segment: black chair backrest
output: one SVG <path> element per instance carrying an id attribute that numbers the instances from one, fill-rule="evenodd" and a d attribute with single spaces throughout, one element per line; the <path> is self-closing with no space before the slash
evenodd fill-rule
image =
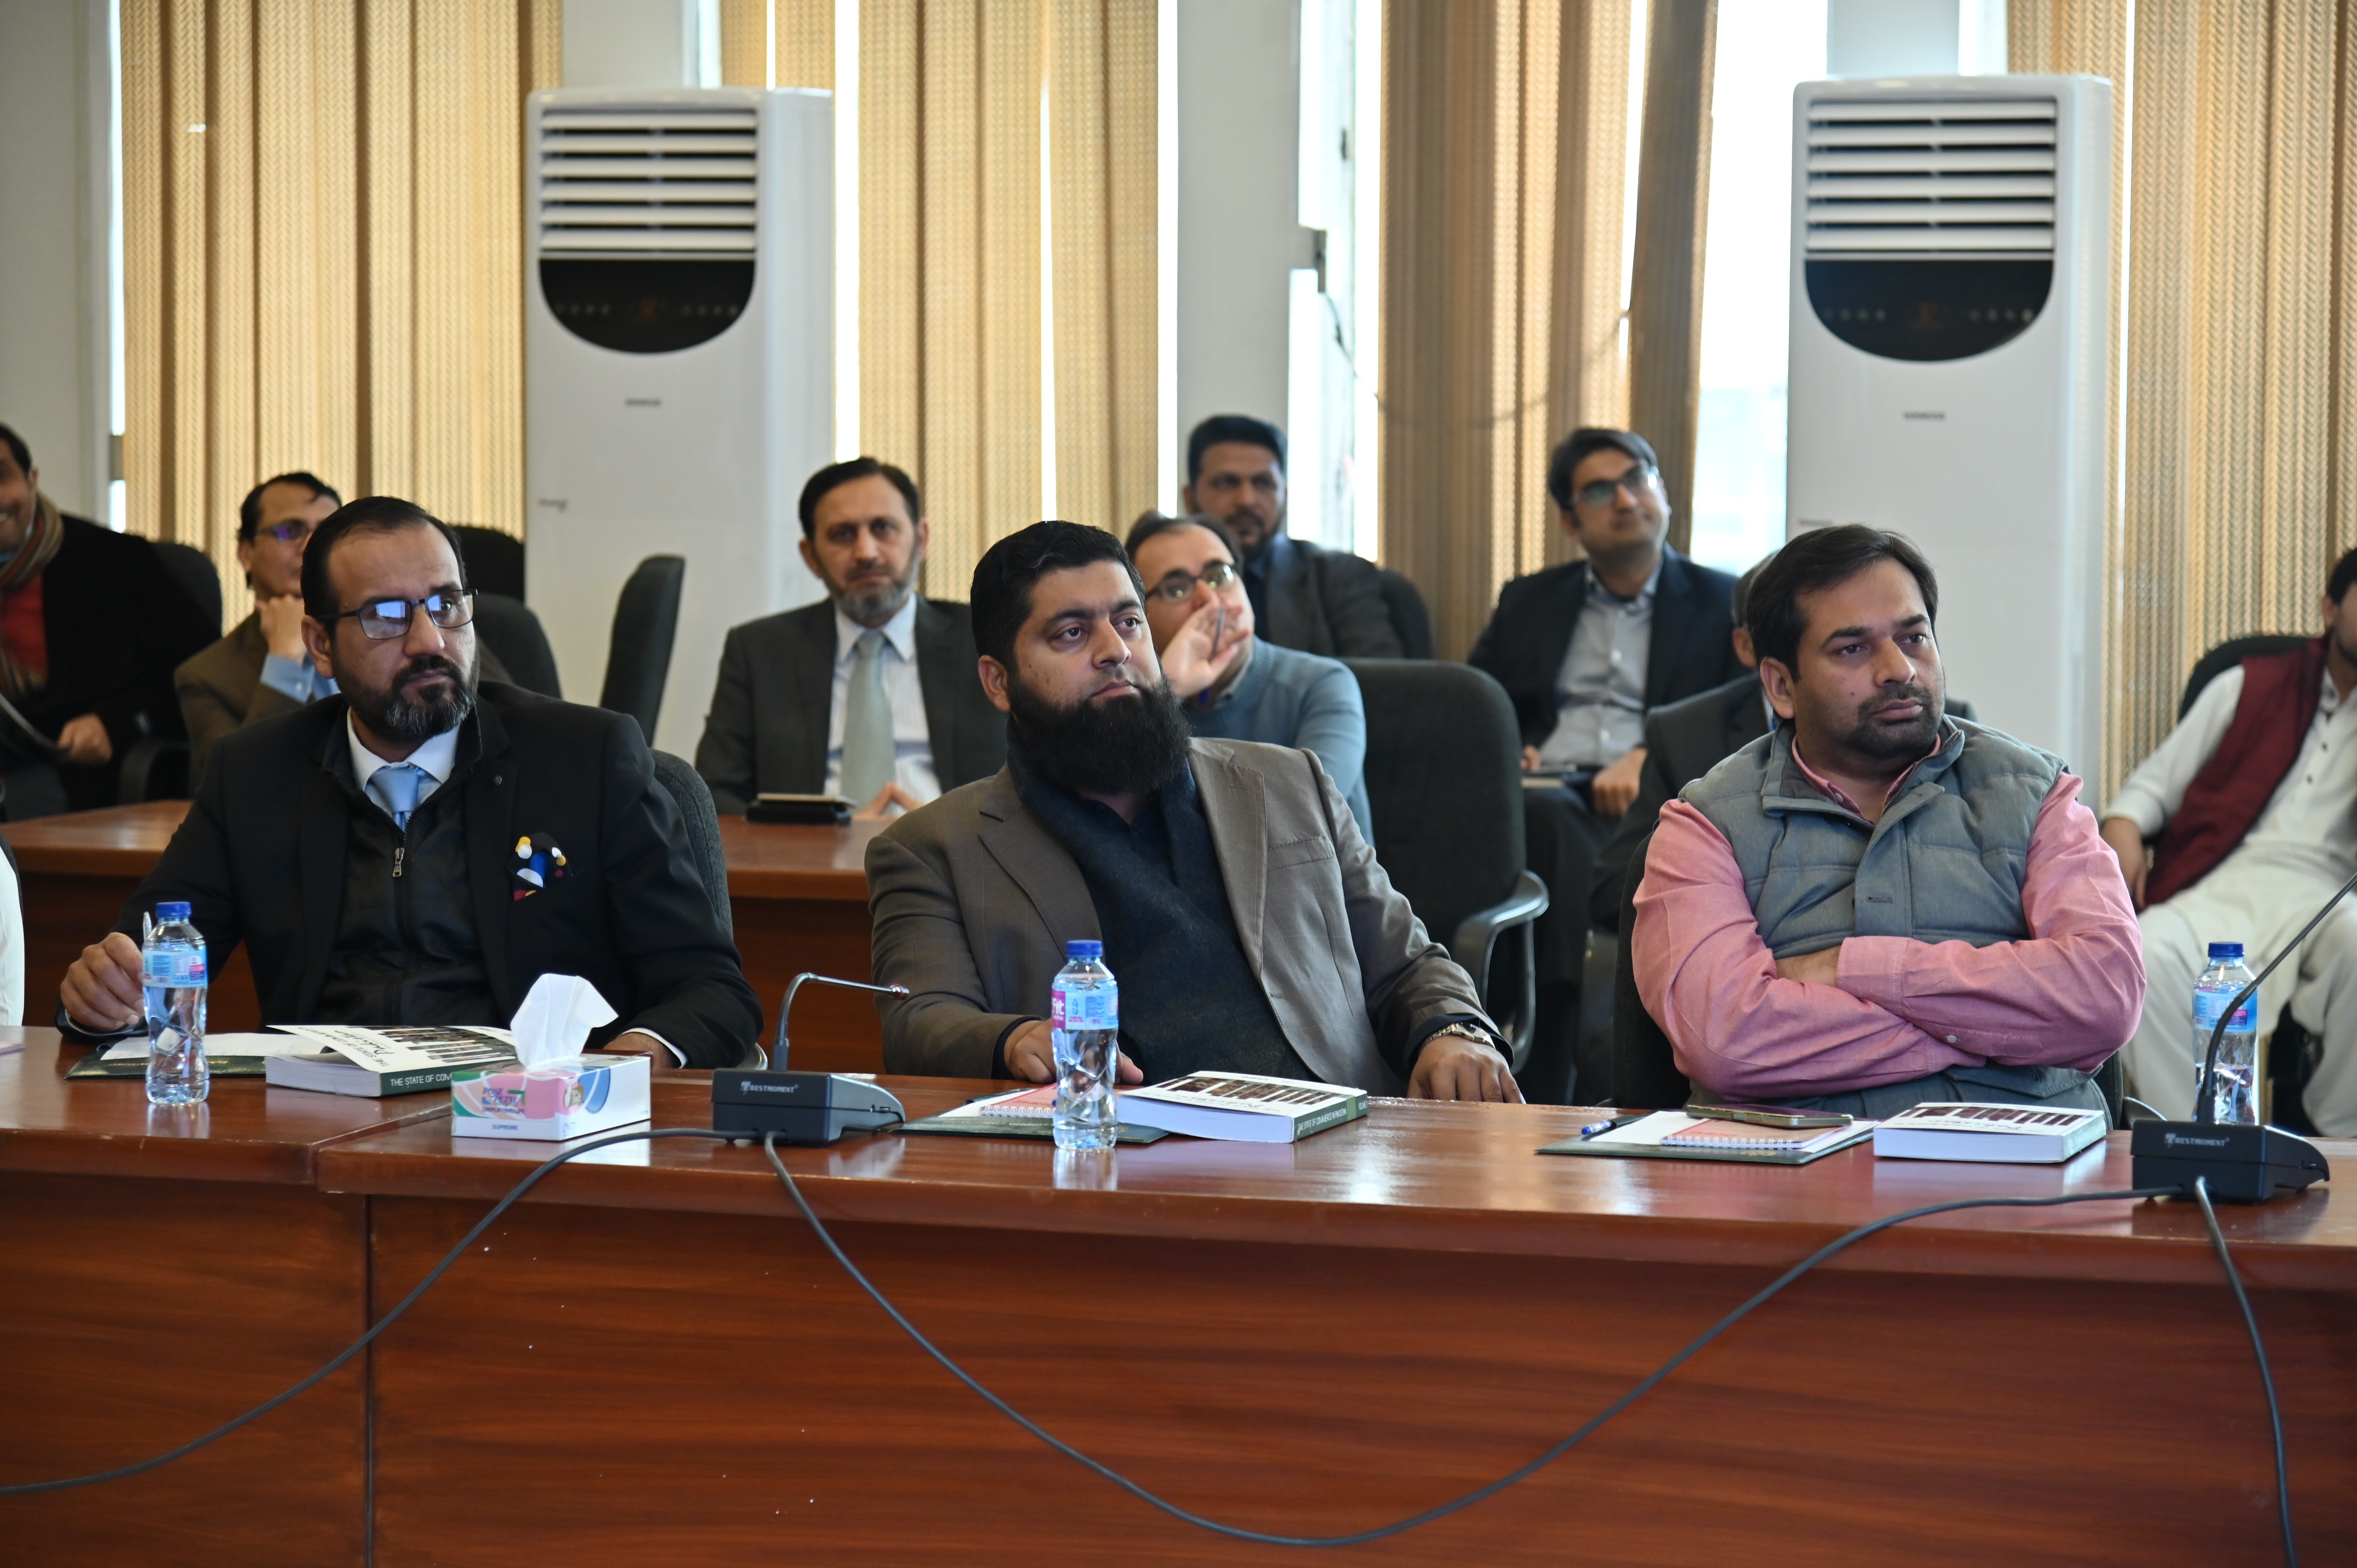
<path id="1" fill-rule="evenodd" d="M 543 695 L 561 699 L 563 695 L 556 664 L 544 628 L 535 612 L 522 602 L 506 595 L 478 590 L 474 619 L 478 635 L 485 648 L 497 656 L 515 684 Z"/>
<path id="2" fill-rule="evenodd" d="M 685 565 L 683 556 L 660 555 L 643 559 L 621 589 L 613 622 L 609 652 L 599 704 L 605 709 L 634 714 L 650 742 L 655 733 L 675 638 Z"/>
<path id="3" fill-rule="evenodd" d="M 480 593 L 494 593 L 521 601 L 525 597 L 525 557 L 523 542 L 512 534 L 482 526 L 458 524 L 451 526 L 459 539 L 468 584 Z"/>
<path id="4" fill-rule="evenodd" d="M 2212 649 L 2197 661 L 2188 680 L 2179 705 L 2179 717 L 2181 721 L 2208 684 L 2216 677 L 2249 658 L 2283 652 L 2312 641 L 2312 638 L 2290 634 L 2256 634 L 2233 639 Z"/>
<path id="5" fill-rule="evenodd" d="M 1367 712 L 1368 744 L 1364 774 L 1379 860 L 1394 884 L 1408 900 L 1434 940 L 1447 944 L 1466 917 L 1501 903 L 1512 895 L 1526 865 L 1517 720 L 1504 691 L 1491 677 L 1467 665 L 1425 660 L 1346 660 L 1358 679 Z"/>
<path id="6" fill-rule="evenodd" d="M 1434 644 L 1429 616 L 1421 594 L 1411 580 L 1394 570 L 1379 569 L 1379 585 L 1394 630 L 1403 647 L 1405 658 L 1427 660 L 1434 656 Z"/>
<path id="7" fill-rule="evenodd" d="M 705 783 L 686 760 L 660 749 L 651 752 L 656 778 L 673 798 L 683 817 L 690 850 L 722 930 L 733 937 L 733 919 L 728 893 L 726 862 L 715 802 Z"/>
<path id="8" fill-rule="evenodd" d="M 210 556 L 193 546 L 168 541 L 153 541 L 153 545 L 167 572 L 205 616 L 217 633 L 221 628 L 223 613 L 223 593 L 220 575 Z"/>
<path id="9" fill-rule="evenodd" d="M 1634 978 L 1630 934 L 1634 930 L 1633 897 L 1644 875 L 1650 832 L 1637 845 L 1629 865 L 1621 891 L 1620 932 L 1615 968 L 1612 1031 L 1612 1100 L 1617 1106 L 1652 1109 L 1674 1109 L 1685 1104 L 1692 1091 L 1689 1080 L 1678 1070 L 1671 1041 L 1644 1006 Z"/>

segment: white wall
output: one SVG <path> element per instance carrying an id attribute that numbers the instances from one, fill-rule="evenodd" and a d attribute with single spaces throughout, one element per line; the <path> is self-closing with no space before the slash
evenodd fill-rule
<path id="1" fill-rule="evenodd" d="M 717 0 L 564 0 L 562 79 L 565 87 L 694 87 L 718 85 Z"/>
<path id="2" fill-rule="evenodd" d="M 0 10 L 0 422 L 15 428 L 30 446 L 46 491 L 67 511 L 104 521 L 112 464 L 108 256 L 109 5 L 105 0 L 8 0 Z"/>
<path id="3" fill-rule="evenodd" d="M 1826 75 L 1835 78 L 2002 74 L 2006 72 L 2007 12 L 2004 0 L 1828 0 L 1826 21 Z"/>

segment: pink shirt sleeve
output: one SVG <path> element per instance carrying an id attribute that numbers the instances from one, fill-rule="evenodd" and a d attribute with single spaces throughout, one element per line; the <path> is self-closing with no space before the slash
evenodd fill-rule
<path id="1" fill-rule="evenodd" d="M 2029 939 L 1976 949 L 1964 942 L 1922 943 L 1901 938 L 1852 938 L 1842 945 L 1838 986 L 1783 980 L 1760 935 L 1731 848 L 1704 816 L 1680 800 L 1667 804 L 1647 854 L 1647 875 L 1635 897 L 1631 958 L 1641 996 L 1671 1039 L 1680 1069 L 1708 1093 L 1735 1100 L 1802 1098 L 1857 1090 L 1986 1061 L 2093 1068 L 2134 1031 L 2145 991 L 2139 939 L 2124 885 L 2078 794 L 2081 781 L 2065 774 L 2042 805 L 2029 851 L 2023 897 Z"/>

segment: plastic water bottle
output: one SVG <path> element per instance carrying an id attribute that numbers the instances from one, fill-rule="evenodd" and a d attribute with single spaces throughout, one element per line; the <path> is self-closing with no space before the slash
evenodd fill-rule
<path id="1" fill-rule="evenodd" d="M 184 902 L 164 902 L 157 906 L 158 923 L 147 933 L 143 950 L 143 981 L 149 1049 L 146 1078 L 149 1102 L 166 1107 L 203 1102 L 209 1094 L 210 1072 L 204 1045 L 208 975 L 206 945 L 190 919 L 190 906 Z"/>
<path id="2" fill-rule="evenodd" d="M 2255 1124 L 2259 1121 L 2256 1090 L 2256 1029 L 2257 996 L 2255 993 L 2235 1013 L 2221 1039 L 2214 1081 L 2214 1121 Z M 2196 982 L 2193 1001 L 2193 1021 L 2196 1115 L 2210 1038 L 2227 1005 L 2254 977 L 2243 960 L 2243 943 L 2212 941 L 2208 948 L 2208 965 Z"/>
<path id="3" fill-rule="evenodd" d="M 1119 1063 L 1117 984 L 1102 960 L 1102 942 L 1089 939 L 1067 941 L 1067 962 L 1051 983 L 1050 1023 L 1059 1084 L 1052 1114 L 1055 1146 L 1068 1150 L 1107 1150 L 1114 1145 L 1118 1125 L 1114 1089 Z"/>

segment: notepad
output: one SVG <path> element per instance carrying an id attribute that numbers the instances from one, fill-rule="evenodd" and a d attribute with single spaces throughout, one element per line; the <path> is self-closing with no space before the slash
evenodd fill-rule
<path id="1" fill-rule="evenodd" d="M 1870 1137 L 1877 1123 L 1863 1121 L 1829 1128 L 1773 1128 L 1688 1116 L 1681 1112 L 1656 1112 L 1627 1125 L 1588 1139 L 1575 1137 L 1543 1146 L 1538 1153 L 1590 1156 L 1657 1158 L 1787 1165 L 1805 1164 Z"/>

